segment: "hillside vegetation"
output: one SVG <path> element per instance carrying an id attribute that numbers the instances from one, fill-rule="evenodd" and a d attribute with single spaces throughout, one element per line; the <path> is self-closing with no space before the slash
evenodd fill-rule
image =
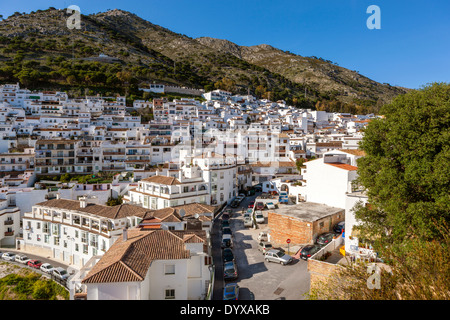
<path id="1" fill-rule="evenodd" d="M 194 39 L 153 24 L 131 13 L 117 9 L 81 17 L 81 29 L 69 29 L 65 24 L 70 15 L 64 10 L 51 8 L 26 14 L 16 13 L 0 22 L 0 83 L 20 82 L 22 86 L 32 89 L 42 89 L 63 90 L 72 95 L 79 95 L 100 93 L 105 95 L 124 94 L 140 98 L 143 93 L 138 88 L 153 82 L 204 89 L 208 91 L 218 88 L 242 94 L 250 93 L 260 98 L 267 98 L 274 101 L 282 99 L 293 105 L 305 108 L 320 108 L 331 111 L 357 112 L 376 112 L 383 105 L 399 94 L 406 93 L 405 89 L 378 83 L 347 69 L 340 67 L 329 61 L 314 57 L 303 57 L 265 45 L 242 47 L 228 41 L 209 38 Z M 111 58 L 99 58 L 100 53 Z"/>

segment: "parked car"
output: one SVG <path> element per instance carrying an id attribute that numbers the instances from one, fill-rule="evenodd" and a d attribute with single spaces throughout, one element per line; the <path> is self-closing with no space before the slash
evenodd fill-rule
<path id="1" fill-rule="evenodd" d="M 222 220 L 221 225 L 222 229 L 225 228 L 227 228 L 228 227 L 229 229 L 230 225 L 229 220 Z"/>
<path id="2" fill-rule="evenodd" d="M 222 230 L 222 234 L 225 235 L 232 235 L 232 231 L 230 227 L 224 227 Z"/>
<path id="3" fill-rule="evenodd" d="M 258 250 L 262 252 L 264 254 L 270 250 L 272 250 L 272 244 L 270 242 L 264 241 L 260 241 L 262 242 L 259 242 L 258 246 Z"/>
<path id="4" fill-rule="evenodd" d="M 275 205 L 271 202 L 267 202 L 269 203 L 266 203 L 266 205 L 268 209 L 275 209 Z"/>
<path id="5" fill-rule="evenodd" d="M 232 261 L 234 260 L 234 256 L 233 252 L 231 248 L 224 248 L 222 251 L 222 256 L 223 262 L 227 262 Z"/>
<path id="6" fill-rule="evenodd" d="M 239 285 L 236 283 L 229 283 L 225 285 L 223 292 L 223 300 L 238 300 L 239 296 Z"/>
<path id="7" fill-rule="evenodd" d="M 224 248 L 228 248 L 226 247 L 232 248 L 233 246 L 232 236 L 228 234 L 224 234 L 222 237 L 221 247 Z"/>
<path id="8" fill-rule="evenodd" d="M 335 235 L 336 234 L 332 232 L 328 232 L 319 235 L 316 240 L 316 244 L 321 245 L 319 246 L 324 246 L 328 244 L 332 240 Z"/>
<path id="9" fill-rule="evenodd" d="M 224 270 L 224 279 L 227 280 L 233 280 L 238 278 L 237 267 L 234 261 L 230 261 L 225 263 L 223 268 Z"/>
<path id="10" fill-rule="evenodd" d="M 263 210 L 265 206 L 263 202 L 256 202 L 255 207 L 256 210 Z"/>
<path id="11" fill-rule="evenodd" d="M 24 264 L 27 264 L 31 259 L 29 258 L 25 255 L 16 255 L 14 260 L 17 262 Z"/>
<path id="12" fill-rule="evenodd" d="M 43 263 L 40 267 L 40 270 L 46 273 L 51 274 L 54 268 L 51 264 L 47 263 Z"/>
<path id="13" fill-rule="evenodd" d="M 286 265 L 292 262 L 293 260 L 293 258 L 289 255 L 280 250 L 275 250 L 274 249 L 267 251 L 265 254 L 265 261 L 270 262 L 276 262 L 281 264 Z"/>
<path id="14" fill-rule="evenodd" d="M 29 261 L 28 261 L 27 265 L 33 268 L 40 269 L 40 268 L 42 264 L 42 262 L 38 260 L 31 260 Z"/>
<path id="15" fill-rule="evenodd" d="M 222 213 L 222 221 L 225 220 L 229 220 L 230 217 L 229 214 L 224 213 L 223 215 Z"/>
<path id="16" fill-rule="evenodd" d="M 342 221 L 338 223 L 333 227 L 333 231 L 338 234 L 340 234 L 344 231 L 345 227 L 345 221 Z"/>
<path id="17" fill-rule="evenodd" d="M 229 208 L 225 210 L 224 213 L 225 214 L 226 214 L 230 217 L 232 217 L 234 213 L 232 209 L 230 208 Z"/>
<path id="18" fill-rule="evenodd" d="M 246 216 L 245 218 L 244 216 L 244 227 L 252 227 L 253 225 L 253 220 L 250 216 Z"/>
<path id="19" fill-rule="evenodd" d="M 6 252 L 2 254 L 2 259 L 9 261 L 14 261 L 15 257 L 15 254 L 10 252 Z"/>
<path id="20" fill-rule="evenodd" d="M 255 202 L 253 201 L 249 203 L 248 208 L 254 208 L 254 206 Z"/>
<path id="21" fill-rule="evenodd" d="M 254 190 L 257 192 L 262 192 L 262 185 L 260 184 L 256 184 L 258 185 L 253 186 Z"/>
<path id="22" fill-rule="evenodd" d="M 69 276 L 68 272 L 64 269 L 60 267 L 59 267 L 52 269 L 52 275 L 56 277 L 58 279 L 62 280 L 66 280 Z"/>
<path id="23" fill-rule="evenodd" d="M 255 219 L 257 223 L 263 223 L 265 222 L 264 215 L 261 213 L 263 212 L 257 211 L 255 213 Z"/>
<path id="24" fill-rule="evenodd" d="M 253 213 L 253 209 L 252 208 L 248 208 L 244 215 L 244 216 L 248 214 L 248 215 L 252 215 Z"/>
<path id="25" fill-rule="evenodd" d="M 237 208 L 239 205 L 239 201 L 235 200 L 233 200 L 230 206 L 233 208 Z"/>
<path id="26" fill-rule="evenodd" d="M 302 249 L 300 253 L 300 258 L 302 258 L 304 260 L 308 260 L 308 258 L 309 258 L 321 249 L 321 246 L 315 244 L 313 245 L 307 245 L 304 247 Z"/>
<path id="27" fill-rule="evenodd" d="M 258 235 L 257 240 L 260 241 L 268 241 L 268 235 L 267 231 L 261 231 Z"/>

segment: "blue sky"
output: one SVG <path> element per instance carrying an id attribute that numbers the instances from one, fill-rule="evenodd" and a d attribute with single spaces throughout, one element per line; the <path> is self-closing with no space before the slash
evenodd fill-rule
<path id="1" fill-rule="evenodd" d="M 16 11 L 29 13 L 29 12 L 50 7 L 65 8 L 71 5 L 79 5 L 82 14 L 96 13 L 116 8 L 129 11 L 153 23 L 194 38 L 204 36 L 230 40 L 240 45 L 248 45 L 266 44 L 304 56 L 316 56 L 331 60 L 346 68 L 357 71 L 375 81 L 412 88 L 418 88 L 432 82 L 450 82 L 450 1 L 446 0 L 425 1 L 413 0 L 283 0 L 232 0 L 222 1 L 186 0 L 146 0 L 142 1 L 126 0 L 90 1 L 84 0 L 0 0 L 0 13 L 6 18 Z M 369 30 L 365 24 L 370 15 L 366 11 L 370 5 L 377 5 L 381 10 L 381 30 Z"/>

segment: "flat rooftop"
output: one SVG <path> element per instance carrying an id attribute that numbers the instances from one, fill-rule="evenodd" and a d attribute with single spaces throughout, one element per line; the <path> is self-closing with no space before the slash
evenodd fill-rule
<path id="1" fill-rule="evenodd" d="M 279 214 L 290 216 L 301 221 L 310 222 L 316 221 L 328 216 L 330 216 L 341 212 L 346 210 L 342 208 L 332 207 L 322 204 L 311 202 L 303 202 L 298 204 L 279 204 L 277 209 L 270 209 L 269 212 L 273 212 Z"/>

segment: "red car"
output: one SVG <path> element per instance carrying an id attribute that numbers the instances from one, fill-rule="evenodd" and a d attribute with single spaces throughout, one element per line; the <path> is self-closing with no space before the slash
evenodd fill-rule
<path id="1" fill-rule="evenodd" d="M 256 202 L 253 201 L 249 203 L 251 204 L 248 205 L 248 208 L 253 208 L 254 207 L 254 203 Z"/>
<path id="2" fill-rule="evenodd" d="M 39 269 L 42 264 L 42 262 L 38 260 L 31 260 L 27 263 L 28 265 L 28 266 Z"/>
<path id="3" fill-rule="evenodd" d="M 264 210 L 265 204 L 262 202 L 257 202 L 256 205 L 256 210 Z"/>

